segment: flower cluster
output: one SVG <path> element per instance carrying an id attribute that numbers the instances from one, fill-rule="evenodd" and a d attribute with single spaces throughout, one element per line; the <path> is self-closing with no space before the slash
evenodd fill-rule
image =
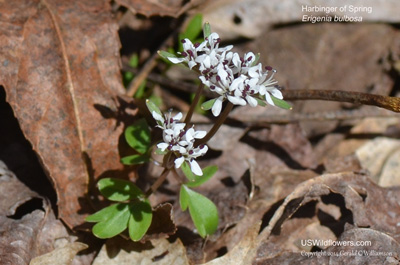
<path id="1" fill-rule="evenodd" d="M 279 99 L 283 98 L 282 94 L 273 78 L 276 71 L 270 67 L 263 68 L 261 63 L 257 63 L 257 56 L 251 52 L 247 53 L 242 57 L 237 53 L 231 51 L 232 45 L 225 47 L 219 47 L 220 39 L 218 33 L 211 33 L 203 42 L 194 44 L 188 39 L 182 40 L 183 46 L 183 52 L 179 53 L 182 57 L 166 57 L 173 63 L 186 63 L 190 69 L 196 69 L 200 74 L 199 78 L 204 85 L 219 95 L 214 101 L 212 108 L 212 112 L 214 116 L 218 116 L 221 111 L 223 101 L 227 100 L 236 105 L 249 105 L 253 107 L 257 106 L 260 100 L 265 101 L 269 104 L 274 105 L 273 97 Z"/>
<path id="2" fill-rule="evenodd" d="M 163 116 L 153 110 L 152 114 L 153 118 L 157 121 L 158 125 L 156 126 L 163 130 L 163 141 L 156 146 L 163 152 L 168 151 L 175 153 L 176 158 L 174 162 L 176 168 L 179 168 L 183 163 L 185 161 L 189 162 L 192 172 L 196 175 L 201 176 L 203 173 L 200 167 L 195 159 L 200 156 L 202 156 L 206 153 L 208 149 L 207 145 L 200 145 L 199 147 L 195 147 L 194 143 L 196 139 L 201 139 L 206 135 L 206 131 L 195 131 L 193 127 L 185 130 L 186 124 L 181 122 L 182 117 L 182 113 L 179 113 L 172 118 L 171 112 Z"/>

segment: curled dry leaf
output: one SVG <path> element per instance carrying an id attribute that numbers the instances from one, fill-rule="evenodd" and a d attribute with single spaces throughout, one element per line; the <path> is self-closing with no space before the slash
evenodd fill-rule
<path id="1" fill-rule="evenodd" d="M 62 247 L 56 249 L 51 252 L 35 258 L 30 261 L 29 265 L 71 265 L 74 257 L 75 257 L 78 252 L 87 248 L 88 246 L 85 244 L 79 242 L 75 242 L 73 243 L 69 243 L 66 245 Z"/>
<path id="2" fill-rule="evenodd" d="M 400 221 L 400 207 L 398 203 L 400 196 L 400 188 L 382 188 L 373 183 L 366 174 L 348 172 L 344 173 L 322 175 L 302 183 L 287 197 L 284 202 L 276 211 L 269 224 L 258 237 L 259 242 L 262 243 L 258 250 L 258 256 L 255 264 L 276 264 L 285 260 L 293 262 L 312 262 L 309 264 L 319 264 L 316 262 L 328 263 L 326 257 L 320 257 L 313 261 L 301 254 L 302 249 L 299 243 L 300 240 L 311 239 L 303 237 L 311 235 L 301 232 L 310 224 L 317 221 L 331 229 L 335 234 L 337 240 L 355 241 L 360 240 L 371 240 L 372 246 L 362 248 L 330 248 L 323 249 L 328 252 L 357 250 L 370 251 L 392 251 L 393 257 L 397 259 L 399 244 L 397 237 L 388 236 L 398 234 L 400 229 L 398 225 Z M 344 262 L 348 261 L 346 257 L 336 257 L 333 262 Z M 380 255 L 378 264 L 382 264 L 389 255 Z M 336 223 L 336 227 L 329 225 L 326 220 Z M 332 238 L 327 233 L 322 240 Z M 370 228 L 362 231 L 361 227 Z"/>
<path id="3" fill-rule="evenodd" d="M 49 203 L 27 187 L 17 179 L 13 173 L 9 171 L 2 161 L 0 161 L 0 244 L 0 261 L 4 264 L 28 264 L 31 259 L 37 256 L 45 254 L 54 250 L 56 241 L 60 239 L 72 241 L 62 222 L 56 219 Z"/>
<path id="4" fill-rule="evenodd" d="M 396 139 L 394 139 L 383 137 L 378 137 L 366 143 L 358 149 L 356 151 L 356 156 L 360 161 L 361 165 L 371 173 L 371 177 L 375 183 L 385 187 L 392 186 L 400 184 L 400 180 L 398 172 L 400 167 L 399 163 L 400 141 Z"/>
<path id="5" fill-rule="evenodd" d="M 89 211 L 85 196 L 89 179 L 93 180 L 108 170 L 120 170 L 122 167 L 119 161 L 118 142 L 123 130 L 120 116 L 115 116 L 116 119 L 106 119 L 102 110 L 106 109 L 114 113 L 123 112 L 114 99 L 118 93 L 123 93 L 120 75 L 119 49 L 120 45 L 117 34 L 118 25 L 111 19 L 109 2 L 104 0 L 96 1 L 60 1 L 56 0 L 36 1 L 19 0 L 4 2 L 1 7 L 2 19 L 0 46 L 0 83 L 6 90 L 7 100 L 11 105 L 23 132 L 40 158 L 44 168 L 53 182 L 58 196 L 59 216 L 71 227 L 82 223 L 84 215 Z"/>
<path id="6" fill-rule="evenodd" d="M 127 265 L 156 264 L 167 265 L 171 264 L 182 265 L 188 265 L 189 262 L 186 256 L 186 250 L 182 243 L 179 239 L 172 243 L 165 239 L 154 239 L 143 244 L 125 240 L 119 237 L 115 237 L 107 241 L 92 264 L 95 265 L 101 265 L 105 264 L 112 265 Z"/>

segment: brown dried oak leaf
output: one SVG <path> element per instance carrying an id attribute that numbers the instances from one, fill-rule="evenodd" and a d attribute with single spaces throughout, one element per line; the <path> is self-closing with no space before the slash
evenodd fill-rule
<path id="1" fill-rule="evenodd" d="M 110 6 L 107 0 L 74 1 L 42 0 L 44 1 L 19 0 L 3 2 L 0 6 L 0 85 L 4 86 L 7 96 L 7 100 L 10 104 L 25 136 L 29 140 L 54 184 L 58 196 L 59 216 L 71 227 L 82 224 L 84 215 L 88 210 L 88 204 L 85 199 L 89 178 L 95 179 L 107 170 L 117 170 L 122 168 L 119 161 L 118 142 L 123 130 L 119 120 L 103 118 L 104 109 L 117 112 L 116 96 L 124 91 L 121 83 L 119 50 L 120 44 L 117 33 L 118 26 L 112 19 Z"/>

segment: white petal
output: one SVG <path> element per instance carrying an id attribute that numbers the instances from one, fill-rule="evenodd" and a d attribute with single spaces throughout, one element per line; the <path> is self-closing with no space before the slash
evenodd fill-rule
<path id="1" fill-rule="evenodd" d="M 283 96 L 280 90 L 279 89 L 275 89 L 269 92 L 275 97 L 279 99 L 283 99 Z"/>
<path id="2" fill-rule="evenodd" d="M 255 107 L 258 105 L 257 100 L 254 98 L 250 96 L 246 96 L 246 99 L 250 106 Z"/>
<path id="3" fill-rule="evenodd" d="M 191 167 L 191 171 L 196 175 L 201 176 L 203 175 L 203 173 L 200 167 L 197 162 L 194 159 L 189 162 Z"/>
<path id="4" fill-rule="evenodd" d="M 193 140 L 194 139 L 193 137 L 195 133 L 193 128 L 191 128 L 187 130 L 185 136 L 187 141 L 189 142 Z"/>
<path id="5" fill-rule="evenodd" d="M 234 80 L 233 81 L 229 88 L 230 92 L 231 91 L 238 89 L 243 89 L 244 83 L 243 85 L 244 78 L 241 76 L 239 77 Z"/>
<path id="6" fill-rule="evenodd" d="M 177 113 L 173 118 L 173 120 L 178 120 L 178 121 L 182 119 L 183 116 L 181 112 Z"/>
<path id="7" fill-rule="evenodd" d="M 197 63 L 194 61 L 192 60 L 188 62 L 188 65 L 191 70 Z"/>
<path id="8" fill-rule="evenodd" d="M 171 57 L 167 57 L 168 60 L 175 64 L 181 63 L 187 60 L 184 58 Z"/>
<path id="9" fill-rule="evenodd" d="M 158 145 L 156 146 L 160 149 L 162 150 L 160 151 L 165 151 L 169 145 L 169 144 L 163 142 L 163 143 L 156 144 Z"/>
<path id="10" fill-rule="evenodd" d="M 219 97 L 214 103 L 212 107 L 212 112 L 215 117 L 219 116 L 220 113 L 222 108 L 222 97 Z"/>
<path id="11" fill-rule="evenodd" d="M 158 121 L 159 121 L 163 124 L 164 123 L 164 119 L 161 115 L 154 111 L 152 113 L 153 118 Z"/>
<path id="12" fill-rule="evenodd" d="M 196 131 L 194 135 L 194 138 L 199 139 L 200 139 L 204 138 L 207 133 L 206 131 Z"/>
<path id="13" fill-rule="evenodd" d="M 267 92 L 265 95 L 265 100 L 266 98 L 267 103 L 274 106 L 275 105 L 272 99 L 271 98 L 270 94 Z"/>
<path id="14" fill-rule="evenodd" d="M 176 159 L 175 158 L 174 164 L 175 162 L 175 168 L 179 168 L 182 164 L 184 161 L 184 157 L 182 156 L 180 157 Z"/>
<path id="15" fill-rule="evenodd" d="M 261 64 L 258 64 L 258 65 L 251 67 L 248 69 L 248 75 L 253 78 L 259 78 L 260 76 L 260 68 Z"/>
<path id="16" fill-rule="evenodd" d="M 240 105 L 244 106 L 246 105 L 246 101 L 242 98 L 232 96 L 228 96 L 228 100 L 232 103 L 236 105 Z"/>

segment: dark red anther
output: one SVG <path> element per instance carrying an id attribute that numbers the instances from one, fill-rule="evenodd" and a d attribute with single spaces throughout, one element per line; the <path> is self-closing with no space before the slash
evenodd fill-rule
<path id="1" fill-rule="evenodd" d="M 194 45 L 195 48 L 198 48 L 200 45 L 201 44 L 196 42 Z"/>
<path id="2" fill-rule="evenodd" d="M 211 85 L 210 88 L 210 90 L 215 90 L 215 86 L 213 85 Z"/>
<path id="3" fill-rule="evenodd" d="M 221 77 L 218 75 L 217 74 L 216 79 L 217 81 L 221 81 Z"/>
<path id="4" fill-rule="evenodd" d="M 247 61 L 251 61 L 252 60 L 252 56 L 250 56 L 247 60 Z"/>
<path id="5" fill-rule="evenodd" d="M 186 43 L 186 41 L 187 40 L 183 39 L 182 38 L 181 43 Z"/>
<path id="6" fill-rule="evenodd" d="M 181 55 L 185 57 L 189 56 L 188 55 L 186 52 L 182 52 Z"/>
<path id="7" fill-rule="evenodd" d="M 274 69 L 270 66 L 266 66 L 265 69 L 269 71 L 273 70 Z"/>
<path id="8" fill-rule="evenodd" d="M 203 149 L 205 146 L 206 145 L 202 144 L 198 147 L 201 149 Z"/>
<path id="9" fill-rule="evenodd" d="M 191 155 L 195 152 L 192 150 L 191 150 L 189 151 L 189 155 Z"/>

